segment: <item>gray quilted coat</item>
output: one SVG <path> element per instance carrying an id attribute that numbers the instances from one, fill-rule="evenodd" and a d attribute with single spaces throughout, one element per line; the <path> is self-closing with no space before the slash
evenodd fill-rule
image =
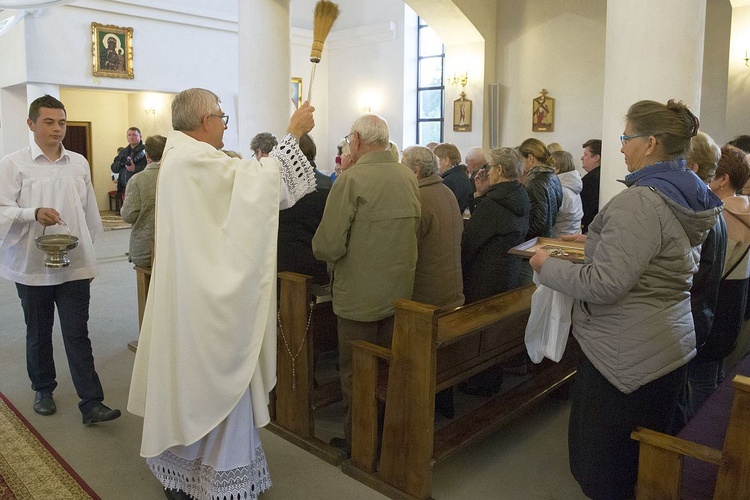
<path id="1" fill-rule="evenodd" d="M 674 200 L 653 186 L 635 185 L 615 196 L 599 213 L 590 225 L 585 248 L 585 264 L 576 264 L 552 257 L 545 262 L 540 278 L 542 284 L 575 297 L 573 309 L 573 333 L 589 360 L 611 383 L 624 393 L 629 393 L 685 364 L 696 355 L 695 334 L 691 313 L 690 292 L 692 277 L 698 268 L 700 246 L 722 210 L 721 203 L 710 191 L 697 196 L 700 200 L 692 200 L 692 209 Z M 696 199 L 696 188 L 684 191 Z M 696 203 L 706 209 L 695 210 Z"/>

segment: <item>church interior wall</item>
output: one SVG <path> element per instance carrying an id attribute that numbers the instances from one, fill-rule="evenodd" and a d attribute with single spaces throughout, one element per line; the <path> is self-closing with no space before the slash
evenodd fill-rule
<path id="1" fill-rule="evenodd" d="M 43 10 L 39 17 L 28 17 L 0 39 L 3 67 L 0 77 L 0 155 L 26 145 L 25 110 L 20 111 L 27 81 L 59 85 L 62 92 L 91 93 L 95 90 L 127 92 L 125 116 L 112 137 L 99 138 L 99 131 L 109 130 L 98 122 L 106 119 L 112 101 L 104 97 L 90 97 L 89 102 L 103 102 L 104 109 L 96 116 L 94 144 L 97 196 L 103 209 L 108 205 L 99 188 L 118 146 L 123 146 L 126 126 L 139 126 L 146 136 L 170 129 L 169 113 L 144 114 L 149 94 L 168 100 L 173 93 L 195 85 L 217 91 L 228 114 L 238 114 L 238 78 L 237 5 L 232 0 L 220 0 L 211 16 L 202 2 L 139 2 L 84 0 L 62 7 Z M 474 101 L 472 133 L 452 132 L 452 104 L 461 88 L 446 86 L 445 137 L 463 150 L 474 145 L 488 146 L 486 92 L 488 83 L 500 83 L 500 145 L 515 146 L 528 137 L 537 137 L 546 143 L 559 142 L 577 158 L 584 140 L 602 136 L 603 120 L 607 3 L 596 0 L 525 1 L 500 0 L 490 8 L 480 0 L 454 0 L 454 4 L 473 22 L 484 40 L 458 44 L 451 36 L 446 47 L 446 76 L 468 71 L 467 97 Z M 323 59 L 317 70 L 313 104 L 318 108 L 313 136 L 318 144 L 318 164 L 322 170 L 331 171 L 337 145 L 355 119 L 368 110 L 388 119 L 393 140 L 403 149 L 415 139 L 414 58 L 410 53 L 414 46 L 414 16 L 402 0 L 341 3 L 342 13 L 326 43 Z M 746 111 L 750 106 L 750 70 L 744 63 L 744 51 L 750 48 L 750 6 L 727 6 L 728 0 L 708 0 L 701 112 L 704 128 L 721 143 L 747 131 Z M 134 27 L 135 80 L 100 78 L 91 76 L 90 22 Z M 310 75 L 309 50 L 312 37 L 312 10 L 316 0 L 291 0 L 291 75 L 303 78 L 303 97 L 307 94 Z M 555 100 L 555 131 L 546 133 L 531 132 L 532 101 L 544 87 Z M 239 137 L 234 118 L 225 136 L 225 147 L 246 153 L 250 137 Z M 88 101 L 76 97 L 68 112 L 77 115 L 90 113 L 75 103 Z M 258 71 L 274 63 L 258 51 Z M 97 152 L 111 144 L 116 145 L 103 156 Z M 409 0 L 409 5 L 421 5 L 419 1 Z M 205 15 L 205 27 L 197 26 Z M 726 34 L 731 21 L 731 40 Z"/>
<path id="2" fill-rule="evenodd" d="M 750 53 L 750 5 L 736 7 L 732 10 L 731 33 L 731 39 L 729 51 L 729 71 L 727 95 L 727 124 L 725 137 L 729 140 L 740 134 L 750 134 L 750 120 L 748 120 L 748 110 L 750 110 L 750 68 L 745 64 L 745 59 Z"/>
<path id="3" fill-rule="evenodd" d="M 65 105 L 69 121 L 91 122 L 92 136 L 91 166 L 93 175 L 92 180 L 100 209 L 108 209 L 109 205 L 107 192 L 116 190 L 116 185 L 112 182 L 110 166 L 117 152 L 117 148 L 127 146 L 126 131 L 129 126 L 139 126 L 129 121 L 129 98 L 126 92 L 94 92 L 82 89 L 68 88 L 60 88 L 60 99 Z"/>
<path id="4" fill-rule="evenodd" d="M 732 139 L 726 135 L 727 115 L 727 100 L 729 65 L 729 52 L 731 28 L 732 8 L 729 0 L 707 0 L 706 5 L 706 18 L 704 42 L 703 69 L 701 92 L 701 103 L 699 117 L 701 121 L 701 128 L 720 144 Z"/>
<path id="5" fill-rule="evenodd" d="M 499 0 L 497 21 L 497 81 L 503 89 L 500 107 L 501 146 L 518 146 L 525 138 L 534 137 L 545 143 L 558 142 L 577 159 L 583 142 L 591 138 L 600 138 L 602 133 L 606 18 L 606 2 L 596 1 L 566 0 L 552 3 L 541 0 L 518 2 L 511 0 Z M 532 101 L 544 87 L 555 100 L 554 132 L 532 132 Z"/>

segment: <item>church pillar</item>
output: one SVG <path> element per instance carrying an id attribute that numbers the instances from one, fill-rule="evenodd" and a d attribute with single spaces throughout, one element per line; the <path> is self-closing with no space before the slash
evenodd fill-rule
<path id="1" fill-rule="evenodd" d="M 656 2 L 649 0 L 608 0 L 606 34 L 602 162 L 600 207 L 624 188 L 618 181 L 628 173 L 621 153 L 619 137 L 624 130 L 624 116 L 631 105 L 640 100 L 651 100 L 665 102 L 669 99 L 682 100 L 696 115 L 700 112 L 706 0 L 663 0 Z"/>
<path id="2" fill-rule="evenodd" d="M 290 29 L 290 0 L 250 0 L 239 2 L 239 20 L 238 111 L 237 119 L 240 149 L 246 159 L 253 153 L 250 149 L 250 142 L 253 136 L 261 132 L 271 132 L 280 138 L 285 134 L 290 115 L 290 58 L 291 52 Z"/>

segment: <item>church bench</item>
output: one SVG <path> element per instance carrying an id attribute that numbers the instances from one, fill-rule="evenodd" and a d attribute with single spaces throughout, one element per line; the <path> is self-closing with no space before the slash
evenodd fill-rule
<path id="1" fill-rule="evenodd" d="M 631 434 L 632 438 L 640 442 L 638 477 L 636 491 L 636 499 L 654 499 L 709 498 L 735 500 L 750 498 L 750 376 L 750 356 L 746 356 L 735 372 L 734 376 L 727 377 L 680 433 L 675 437 L 640 427 Z"/>
<path id="2" fill-rule="evenodd" d="M 315 373 L 317 356 L 323 352 L 338 351 L 337 322 L 327 290 L 312 283 L 310 276 L 282 271 L 279 275 L 279 290 L 277 356 L 277 381 L 272 402 L 272 417 L 267 429 L 334 465 L 339 465 L 346 457 L 343 451 L 333 447 L 315 436 L 314 410 L 341 400 L 341 390 L 339 378 L 323 384 L 317 384 Z"/>
<path id="3" fill-rule="evenodd" d="M 511 389 L 494 396 L 481 406 L 436 431 L 434 410 L 435 394 L 458 383 L 483 370 L 525 351 L 524 335 L 535 285 L 530 285 L 445 312 L 436 307 L 407 300 L 394 301 L 396 313 L 391 349 L 386 349 L 361 340 L 353 343 L 352 458 L 341 466 L 344 472 L 392 498 L 430 498 L 432 465 L 486 436 L 524 412 L 572 379 L 577 361 L 578 346 L 571 337 L 562 362 L 535 364 L 530 378 Z M 379 400 L 385 402 L 382 436 L 379 440 L 378 417 Z"/>

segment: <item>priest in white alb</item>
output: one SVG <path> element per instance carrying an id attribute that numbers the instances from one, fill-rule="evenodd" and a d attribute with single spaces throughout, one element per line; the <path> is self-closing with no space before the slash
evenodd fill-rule
<path id="1" fill-rule="evenodd" d="M 155 246 L 151 281 L 131 383 L 128 411 L 144 417 L 141 454 L 164 487 L 167 498 L 255 498 L 271 484 L 258 430 L 269 422 L 268 395 L 276 381 L 276 247 L 279 209 L 287 208 L 315 188 L 314 170 L 298 147 L 297 138 L 314 128 L 313 108 L 306 103 L 293 114 L 286 135 L 268 158 L 244 160 L 230 157 L 220 151 L 228 119 L 216 94 L 204 89 L 187 89 L 176 96 L 172 105 L 173 132 L 168 135 L 157 188 Z"/>

